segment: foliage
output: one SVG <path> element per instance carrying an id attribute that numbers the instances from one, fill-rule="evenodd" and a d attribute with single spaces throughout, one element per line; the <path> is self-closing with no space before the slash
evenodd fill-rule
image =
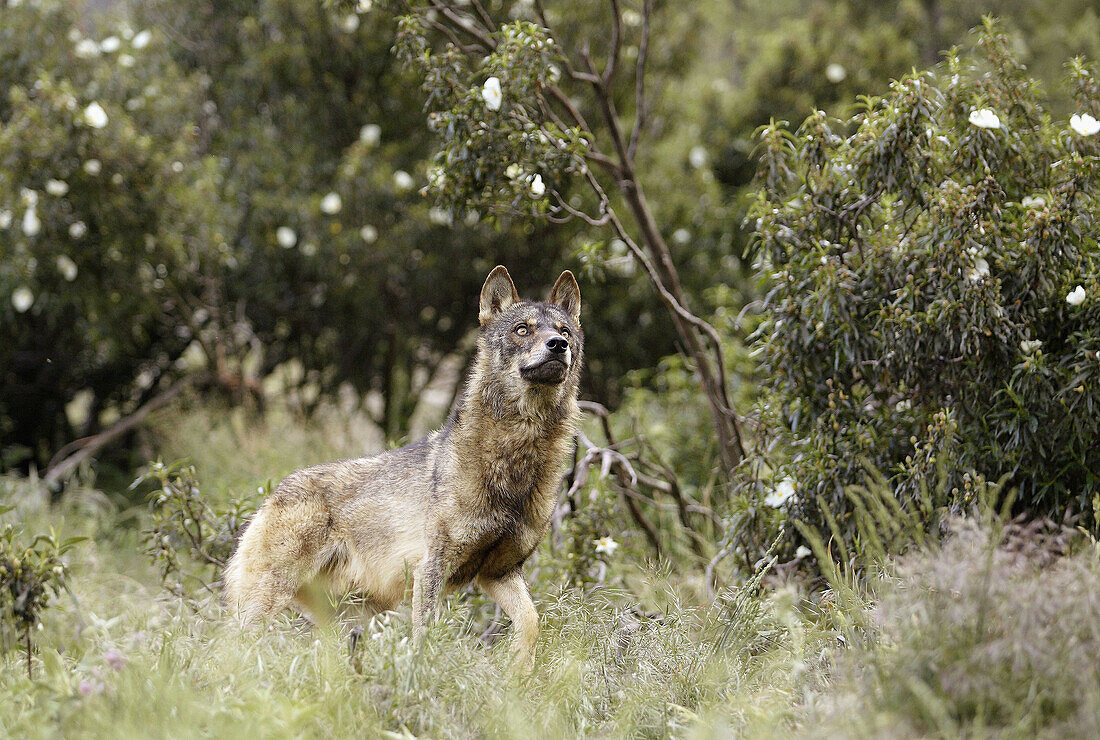
<path id="1" fill-rule="evenodd" d="M 25 652 L 28 678 L 32 676 L 31 652 L 32 648 L 31 631 L 40 627 L 42 613 L 48 607 L 51 596 L 56 596 L 65 587 L 68 571 L 62 556 L 84 538 L 73 538 L 59 540 L 54 532 L 35 536 L 28 546 L 17 537 L 22 533 L 10 524 L 6 524 L 0 534 L 0 638 L 0 645 L 6 650 L 22 641 Z M 5 513 L 9 507 L 0 507 L 0 514 Z"/>
<path id="2" fill-rule="evenodd" d="M 768 406 L 790 454 L 782 470 L 797 482 L 796 516 L 821 524 L 819 500 L 834 513 L 846 538 L 855 534 L 844 486 L 859 481 L 865 460 L 889 475 L 902 500 L 910 500 L 940 465 L 950 477 L 941 505 L 958 511 L 967 505 L 973 482 L 1008 475 L 1022 508 L 1052 517 L 1087 509 L 1100 487 L 1100 353 L 1100 286 L 1096 282 L 1100 261 L 1096 240 L 1098 137 L 1084 134 L 1045 113 L 1035 84 L 1011 55 L 1005 38 L 990 24 L 983 38 L 985 60 L 964 61 L 950 56 L 941 74 L 915 73 L 895 82 L 886 98 L 866 98 L 861 111 L 843 122 L 815 113 L 794 133 L 777 123 L 762 130 L 763 190 L 752 211 L 774 283 L 757 343 L 771 395 Z M 1096 70 L 1076 60 L 1071 67 L 1080 112 L 1099 114 Z"/>
<path id="3" fill-rule="evenodd" d="M 188 343 L 189 297 L 201 291 L 200 275 L 213 271 L 229 257 L 217 229 L 210 174 L 193 152 L 197 142 L 196 85 L 182 76 L 167 57 L 161 37 L 123 27 L 100 43 L 84 36 L 69 5 L 48 0 L 6 7 L 0 17 L 0 36 L 18 41 L 4 44 L 6 55 L 18 52 L 18 59 L 0 66 L 0 86 L 6 93 L 0 108 L 0 332 L 6 339 L 0 350 L 0 446 L 9 450 L 5 464 L 20 462 L 12 451 L 22 444 L 23 455 L 42 466 L 62 444 L 98 431 L 101 412 L 110 407 L 127 411 L 149 396 Z M 65 408 L 82 392 L 89 399 L 71 422 Z"/>
<path id="4" fill-rule="evenodd" d="M 214 509 L 201 494 L 193 466 L 182 463 L 164 464 L 158 460 L 150 465 L 134 483 L 134 487 L 152 484 L 158 487 L 150 493 L 151 525 L 143 534 L 145 552 L 159 571 L 162 583 L 174 594 L 184 596 L 199 588 L 213 593 L 213 585 L 228 561 L 239 535 L 257 504 L 270 490 L 270 484 L 258 487 L 257 496 L 232 501 L 222 510 Z"/>

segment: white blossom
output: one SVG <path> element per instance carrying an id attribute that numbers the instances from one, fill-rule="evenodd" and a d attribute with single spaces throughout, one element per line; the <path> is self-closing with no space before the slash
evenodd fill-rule
<path id="1" fill-rule="evenodd" d="M 142 30 L 133 37 L 131 44 L 133 48 L 139 50 L 145 48 L 151 40 L 151 32 L 148 30 Z"/>
<path id="2" fill-rule="evenodd" d="M 115 36 L 110 36 L 102 40 L 99 45 L 100 51 L 104 53 L 112 53 L 118 50 L 121 46 L 121 42 L 119 38 Z"/>
<path id="3" fill-rule="evenodd" d="M 381 127 L 376 124 L 372 123 L 361 126 L 359 140 L 369 147 L 375 147 L 380 143 L 381 137 Z"/>
<path id="4" fill-rule="evenodd" d="M 98 44 L 94 41 L 90 39 L 83 39 L 75 44 L 74 49 L 75 55 L 81 58 L 93 58 L 99 55 L 100 51 Z"/>
<path id="5" fill-rule="evenodd" d="M 813 552 L 808 547 L 804 545 L 800 545 L 796 550 L 795 555 L 795 559 L 800 560 L 810 556 Z"/>
<path id="6" fill-rule="evenodd" d="M 86 107 L 84 111 L 84 119 L 88 126 L 98 129 L 103 129 L 107 124 L 109 119 L 105 111 L 98 102 L 93 102 Z"/>
<path id="7" fill-rule="evenodd" d="M 102 167 L 100 160 L 94 158 L 85 161 L 82 166 L 85 173 L 94 176 L 100 174 Z"/>
<path id="8" fill-rule="evenodd" d="M 1040 349 L 1043 343 L 1042 340 L 1021 340 L 1020 346 L 1023 353 L 1029 355 Z"/>
<path id="9" fill-rule="evenodd" d="M 39 233 L 41 229 L 41 222 L 37 214 L 35 207 L 31 205 L 24 213 L 22 221 L 22 229 L 25 235 L 29 237 L 33 237 Z"/>
<path id="10" fill-rule="evenodd" d="M 56 258 L 55 263 L 59 271 L 66 281 L 71 282 L 77 277 L 78 272 L 78 268 L 76 264 L 71 258 L 66 255 L 60 255 Z"/>
<path id="11" fill-rule="evenodd" d="M 24 313 L 33 305 L 34 299 L 34 295 L 28 287 L 24 286 L 20 286 L 13 291 L 11 298 L 11 302 L 18 313 Z"/>
<path id="12" fill-rule="evenodd" d="M 367 224 L 362 227 L 359 232 L 361 238 L 368 244 L 374 243 L 378 237 L 378 230 L 372 225 Z"/>
<path id="13" fill-rule="evenodd" d="M 452 224 L 452 217 L 451 212 L 445 209 L 437 207 L 429 208 L 429 219 L 434 225 L 446 226 Z"/>
<path id="14" fill-rule="evenodd" d="M 1066 299 L 1067 303 L 1073 306 L 1081 305 L 1086 300 L 1086 292 L 1083 286 L 1077 285 L 1074 290 L 1067 294 Z"/>
<path id="15" fill-rule="evenodd" d="M 541 197 L 545 194 L 546 188 L 542 178 L 540 174 L 535 174 L 530 180 L 529 184 L 531 196 L 535 198 Z"/>
<path id="16" fill-rule="evenodd" d="M 708 158 L 707 151 L 703 146 L 695 146 L 690 150 L 688 159 L 691 166 L 696 169 L 699 169 L 705 166 Z"/>
<path id="17" fill-rule="evenodd" d="M 49 179 L 45 185 L 46 192 L 53 196 L 60 197 L 68 193 L 69 189 L 68 184 L 64 181 L 56 179 Z"/>
<path id="18" fill-rule="evenodd" d="M 972 281 L 977 281 L 989 275 L 989 263 L 985 258 L 980 256 L 975 258 L 974 267 L 968 274 L 968 278 Z"/>
<path id="19" fill-rule="evenodd" d="M 177 160 L 172 162 L 170 168 L 172 172 L 178 174 L 183 172 L 185 168 L 184 164 L 181 161 Z"/>
<path id="20" fill-rule="evenodd" d="M 795 490 L 794 482 L 792 478 L 786 476 L 765 498 L 764 503 L 768 506 L 774 508 L 779 508 L 790 499 L 794 496 Z"/>
<path id="21" fill-rule="evenodd" d="M 33 207 L 37 205 L 39 198 L 37 191 L 27 188 L 21 188 L 20 194 L 21 196 L 21 202 L 28 207 Z"/>
<path id="22" fill-rule="evenodd" d="M 320 202 L 320 210 L 327 215 L 334 215 L 340 212 L 342 208 L 342 200 L 339 194 L 335 192 L 330 192 L 323 197 Z"/>
<path id="23" fill-rule="evenodd" d="M 349 14 L 344 17 L 341 22 L 341 28 L 346 33 L 353 33 L 358 29 L 360 22 L 358 15 L 354 14 Z"/>
<path id="24" fill-rule="evenodd" d="M 0 229 L 7 229 L 11 225 L 13 216 L 11 210 L 0 209 Z"/>
<path id="25" fill-rule="evenodd" d="M 495 111 L 499 110 L 502 104 L 503 97 L 499 78 L 494 76 L 487 79 L 484 84 L 481 93 L 486 105 L 490 110 Z"/>
<path id="26" fill-rule="evenodd" d="M 523 169 L 518 163 L 512 163 L 506 168 L 504 173 L 507 178 L 514 180 L 522 176 L 523 174 Z"/>
<path id="27" fill-rule="evenodd" d="M 598 554 L 613 555 L 616 550 L 618 549 L 619 545 L 614 539 L 609 536 L 606 536 L 595 541 L 595 552 Z"/>
<path id="28" fill-rule="evenodd" d="M 413 178 L 410 174 L 403 170 L 398 170 L 394 172 L 393 179 L 394 185 L 397 190 L 402 192 L 410 190 L 413 188 L 415 183 Z"/>
<path id="29" fill-rule="evenodd" d="M 373 0 L 357 0 L 356 7 L 356 13 L 364 13 L 368 12 L 372 9 L 373 5 Z"/>
<path id="30" fill-rule="evenodd" d="M 68 232 L 71 238 L 76 239 L 81 239 L 87 232 L 87 225 L 82 221 L 74 221 L 68 228 Z"/>
<path id="31" fill-rule="evenodd" d="M 676 230 L 675 230 L 671 236 L 673 242 L 679 245 L 685 245 L 691 240 L 691 234 L 687 229 L 681 228 Z"/>
<path id="32" fill-rule="evenodd" d="M 118 61 L 119 65 L 125 68 L 131 68 L 135 66 L 136 62 L 135 58 L 132 55 L 123 53 L 118 57 Z"/>
<path id="33" fill-rule="evenodd" d="M 276 233 L 276 241 L 283 249 L 291 249 L 297 242 L 297 233 L 292 229 L 284 225 L 277 228 Z"/>
<path id="34" fill-rule="evenodd" d="M 1046 201 L 1044 197 L 1040 196 L 1025 196 L 1021 201 L 1021 205 L 1026 208 L 1040 208 L 1045 207 Z"/>
<path id="35" fill-rule="evenodd" d="M 1082 136 L 1091 136 L 1100 132 L 1100 122 L 1090 114 L 1074 114 L 1070 119 L 1070 127 L 1077 133 Z"/>
<path id="36" fill-rule="evenodd" d="M 833 62 L 829 64 L 825 70 L 826 79 L 830 82 L 836 84 L 841 82 L 847 77 L 847 71 L 841 64 Z"/>
<path id="37" fill-rule="evenodd" d="M 1002 126 L 1000 120 L 995 112 L 986 108 L 981 109 L 976 109 L 971 112 L 969 116 L 969 122 L 976 127 L 987 129 L 998 129 Z"/>

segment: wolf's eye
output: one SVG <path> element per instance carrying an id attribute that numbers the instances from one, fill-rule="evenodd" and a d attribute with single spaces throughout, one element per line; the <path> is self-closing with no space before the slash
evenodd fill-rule
<path id="1" fill-rule="evenodd" d="M 516 334 L 521 336 L 525 336 L 529 333 L 529 329 L 527 325 L 523 324 L 517 326 L 514 330 Z"/>
<path id="2" fill-rule="evenodd" d="M 567 337 L 572 336 L 570 332 L 567 328 L 563 327 L 562 327 L 559 332 L 563 337 Z"/>

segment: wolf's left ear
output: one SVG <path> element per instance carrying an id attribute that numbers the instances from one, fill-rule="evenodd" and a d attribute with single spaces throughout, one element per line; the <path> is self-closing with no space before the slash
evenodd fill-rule
<path id="1" fill-rule="evenodd" d="M 520 300 L 518 294 L 507 270 L 503 265 L 497 265 L 489 274 L 484 284 L 480 295 L 479 314 L 479 323 L 484 326 L 498 313 L 505 310 Z"/>
<path id="2" fill-rule="evenodd" d="M 551 290 L 549 296 L 549 302 L 561 306 L 575 321 L 579 321 L 581 303 L 579 286 L 571 271 L 566 270 L 560 276 Z"/>

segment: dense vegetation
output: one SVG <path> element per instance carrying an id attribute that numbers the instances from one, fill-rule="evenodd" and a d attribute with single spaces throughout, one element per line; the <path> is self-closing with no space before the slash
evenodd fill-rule
<path id="1" fill-rule="evenodd" d="M 1091 3 L 824 0 L 720 2 L 170 0 L 83 4 L 73 0 L 0 0 L 0 601 L 0 735 L 202 734 L 455 736 L 510 735 L 1092 736 L 1100 729 L 1095 675 L 1100 521 L 1100 190 L 1100 16 Z M 412 649 L 403 612 L 315 630 L 288 612 L 257 638 L 226 622 L 218 601 L 221 569 L 246 518 L 281 476 L 301 466 L 399 444 L 437 425 L 452 402 L 472 348 L 476 294 L 488 269 L 504 262 L 526 295 L 569 266 L 581 279 L 586 337 L 585 419 L 550 532 L 525 568 L 545 627 L 533 673 L 509 675 L 501 613 L 474 589 L 455 595 L 422 653 Z"/>

